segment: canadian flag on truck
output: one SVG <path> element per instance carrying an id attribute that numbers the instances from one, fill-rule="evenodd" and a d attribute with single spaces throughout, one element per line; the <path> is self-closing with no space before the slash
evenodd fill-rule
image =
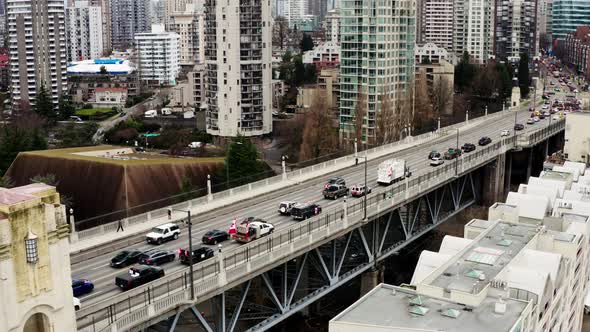
<path id="1" fill-rule="evenodd" d="M 231 224 L 229 229 L 228 234 L 231 235 L 237 233 L 236 224 L 236 219 L 234 219 Z"/>

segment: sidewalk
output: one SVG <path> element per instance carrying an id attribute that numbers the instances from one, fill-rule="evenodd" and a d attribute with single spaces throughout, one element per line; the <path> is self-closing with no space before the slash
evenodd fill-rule
<path id="1" fill-rule="evenodd" d="M 262 186 L 216 199 L 211 200 L 206 203 L 190 208 L 191 214 L 194 216 L 230 205 L 233 203 L 249 199 L 307 181 L 354 165 L 355 161 L 354 155 L 345 156 L 343 161 L 329 165 L 330 161 L 310 167 L 313 170 L 302 173 L 298 170 L 286 174 L 282 180 Z M 130 239 L 134 236 L 143 236 L 149 229 L 167 222 L 180 222 L 187 217 L 184 213 L 173 212 L 171 220 L 166 214 L 159 217 L 153 217 L 148 221 L 126 226 L 124 231 L 118 232 L 112 231 L 79 240 L 74 238 L 70 243 L 70 254 L 76 254 L 91 249 L 103 246 L 125 238 L 130 240 L 129 245 L 140 241 Z M 375 159 L 406 149 L 442 138 L 452 133 L 441 128 L 441 134 L 432 133 L 426 134 L 422 137 L 412 137 L 404 142 L 388 148 L 383 148 L 368 154 L 370 159 Z M 480 117 L 470 120 L 468 124 L 462 123 L 450 127 L 459 127 L 463 130 L 471 129 L 492 118 L 506 116 L 507 112 L 497 112 L 484 117 Z"/>

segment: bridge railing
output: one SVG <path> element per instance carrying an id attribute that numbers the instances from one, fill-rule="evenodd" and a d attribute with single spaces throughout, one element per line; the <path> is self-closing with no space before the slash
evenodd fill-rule
<path id="1" fill-rule="evenodd" d="M 181 204 L 183 209 L 199 207 L 203 207 L 212 202 L 256 189 L 267 187 L 285 180 L 283 174 L 280 174 L 275 176 L 212 194 L 211 200 L 206 196 L 201 197 L 170 206 L 157 209 L 153 211 L 143 213 L 78 232 L 76 237 L 78 241 L 95 237 L 110 233 L 116 233 L 121 225 L 126 230 L 128 226 L 148 222 L 166 215 L 166 210 L 171 207 L 174 208 Z M 497 112 L 484 117 L 474 118 L 470 120 L 457 123 L 450 126 L 444 127 L 438 132 L 430 132 L 415 136 L 412 136 L 402 140 L 367 149 L 367 154 L 373 158 L 383 155 L 388 151 L 394 152 L 400 150 L 409 143 L 416 145 L 445 136 L 457 128 L 467 129 L 477 125 L 484 121 L 505 116 L 506 112 Z M 355 159 L 355 155 L 351 154 L 296 170 L 286 172 L 286 179 L 295 181 L 299 179 L 303 176 L 321 170 L 328 170 L 332 171 L 336 170 L 338 165 L 349 166 Z M 76 222 L 83 223 L 84 219 Z"/>

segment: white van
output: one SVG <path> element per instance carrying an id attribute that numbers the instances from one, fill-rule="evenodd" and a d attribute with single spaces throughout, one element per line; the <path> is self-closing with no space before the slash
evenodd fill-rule
<path id="1" fill-rule="evenodd" d="M 145 112 L 144 115 L 145 118 L 155 118 L 157 115 L 157 111 L 155 110 L 149 110 Z"/>

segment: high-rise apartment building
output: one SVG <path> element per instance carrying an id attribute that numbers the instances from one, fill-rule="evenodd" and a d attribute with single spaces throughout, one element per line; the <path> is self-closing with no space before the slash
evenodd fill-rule
<path id="1" fill-rule="evenodd" d="M 325 36 L 325 40 L 339 44 L 340 42 L 340 13 L 339 9 L 333 9 L 328 12 L 324 19 L 324 25 L 323 27 Z"/>
<path id="2" fill-rule="evenodd" d="M 89 0 L 89 5 L 94 7 L 96 6 L 101 8 L 102 28 L 102 33 L 103 55 L 110 55 L 112 51 L 112 24 L 111 1 L 109 0 Z"/>
<path id="3" fill-rule="evenodd" d="M 559 39 L 564 40 L 567 34 L 576 31 L 576 27 L 581 26 L 590 26 L 590 1 L 586 0 L 554 0 L 552 6 L 552 37 Z"/>
<path id="4" fill-rule="evenodd" d="M 320 22 L 322 21 L 325 16 L 327 12 L 327 1 L 325 0 L 307 0 L 307 10 L 306 14 L 311 15 L 313 15 Z"/>
<path id="5" fill-rule="evenodd" d="M 67 56 L 68 62 L 78 61 L 88 59 L 101 57 L 104 51 L 103 44 L 103 35 L 102 30 L 103 26 L 102 19 L 102 9 L 97 6 L 89 6 L 87 1 L 77 1 L 74 3 L 75 7 L 66 8 L 66 25 L 67 47 Z"/>
<path id="6" fill-rule="evenodd" d="M 308 10 L 308 4 L 307 0 L 284 0 L 284 16 L 287 20 L 289 27 L 293 28 L 302 22 L 306 18 Z"/>
<path id="7" fill-rule="evenodd" d="M 370 141 L 375 134 L 377 114 L 380 110 L 380 95 L 389 94 L 394 105 L 411 92 L 414 73 L 414 53 L 416 22 L 416 9 L 415 2 L 410 0 L 395 1 L 391 0 L 371 0 L 365 1 L 341 0 L 341 54 L 340 77 L 341 86 L 340 107 L 340 133 L 342 141 L 347 142 L 354 140 L 355 107 L 361 93 L 365 95 L 361 100 L 366 100 L 366 116 L 363 127 L 363 141 Z"/>
<path id="8" fill-rule="evenodd" d="M 136 43 L 138 58 L 139 79 L 151 85 L 175 85 L 179 70 L 179 37 L 177 33 L 166 32 L 163 25 L 152 25 L 152 32 L 140 33 L 136 34 L 134 39 Z"/>
<path id="9" fill-rule="evenodd" d="M 180 37 L 179 61 L 181 65 L 191 65 L 204 62 L 204 14 L 193 9 L 193 4 L 188 4 L 184 12 L 175 12 L 170 15 L 168 19 L 168 31 L 177 33 Z"/>
<path id="10" fill-rule="evenodd" d="M 149 31 L 150 27 L 149 5 L 149 0 L 111 0 L 112 40 L 112 47 L 116 50 L 124 50 L 129 47 L 133 46 L 133 39 L 136 34 Z"/>
<path id="11" fill-rule="evenodd" d="M 272 31 L 270 2 L 259 0 L 245 0 L 223 3 L 213 0 L 206 0 L 205 5 L 205 60 L 207 73 L 206 78 L 207 132 L 215 136 L 230 137 L 239 135 L 252 136 L 266 134 L 272 132 L 272 56 L 271 43 Z"/>
<path id="12" fill-rule="evenodd" d="M 8 40 L 9 49 L 11 81 L 10 86 L 13 105 L 17 105 L 22 101 L 28 102 L 33 105 L 42 84 L 57 106 L 59 95 L 67 89 L 65 16 L 63 0 L 7 0 Z"/>
<path id="13" fill-rule="evenodd" d="M 417 11 L 418 11 L 417 32 L 417 40 L 421 43 L 433 43 L 440 47 L 444 47 L 447 51 L 451 51 L 453 47 L 453 0 L 424 0 L 418 2 Z"/>
<path id="14" fill-rule="evenodd" d="M 167 13 L 166 8 L 167 2 L 164 0 L 149 0 L 149 25 L 164 24 L 164 26 L 167 22 Z"/>
<path id="15" fill-rule="evenodd" d="M 490 0 L 454 0 L 453 9 L 454 20 L 453 25 L 453 52 L 457 58 L 460 58 L 464 52 L 468 52 L 474 62 L 480 63 L 484 63 L 490 59 L 493 55 L 493 2 Z"/>
<path id="16" fill-rule="evenodd" d="M 537 27 L 537 23 L 538 5 L 536 0 L 497 0 L 495 9 L 494 50 L 495 55 L 497 59 L 506 59 L 512 62 L 517 62 L 523 53 L 528 54 L 530 60 L 538 55 L 539 51 L 539 35 Z"/>

